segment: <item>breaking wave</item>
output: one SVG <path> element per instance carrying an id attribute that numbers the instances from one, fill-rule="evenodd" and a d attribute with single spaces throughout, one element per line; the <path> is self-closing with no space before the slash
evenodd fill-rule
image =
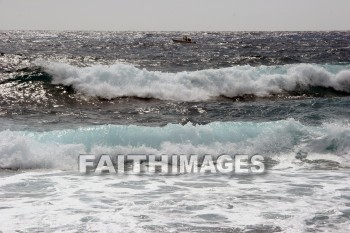
<path id="1" fill-rule="evenodd" d="M 292 94 L 296 95 L 305 94 L 316 95 L 320 92 L 330 91 L 338 95 L 350 95 L 350 66 L 346 65 L 320 65 L 306 64 L 275 66 L 261 66 L 257 67 L 247 66 L 238 66 L 227 68 L 202 70 L 198 71 L 173 73 L 168 73 L 157 71 L 149 71 L 145 69 L 139 69 L 134 66 L 125 64 L 117 64 L 109 66 L 97 65 L 89 67 L 77 67 L 63 63 L 40 63 L 44 70 L 51 76 L 53 84 L 62 84 L 66 86 L 71 86 L 77 91 L 89 96 L 111 99 L 121 97 L 154 98 L 164 100 L 189 101 L 199 101 L 222 96 L 230 98 L 245 96 L 270 97 L 275 95 Z"/>
<path id="2" fill-rule="evenodd" d="M 280 167 L 290 167 L 296 164 L 320 161 L 331 161 L 338 167 L 349 166 L 350 146 L 350 123 L 330 123 L 319 126 L 306 126 L 292 119 L 273 122 L 216 122 L 205 125 L 194 125 L 190 123 L 185 125 L 169 124 L 163 127 L 152 127 L 129 125 L 106 125 L 85 127 L 77 129 L 56 130 L 44 132 L 20 131 L 5 130 L 0 132 L 0 162 L 1 168 L 8 169 L 53 168 L 73 170 L 77 170 L 77 158 L 80 153 L 107 154 L 113 155 L 122 154 L 152 154 L 156 155 L 165 154 L 183 154 L 188 155 L 193 154 L 202 155 L 209 154 L 213 155 L 228 154 L 259 154 L 275 159 Z"/>

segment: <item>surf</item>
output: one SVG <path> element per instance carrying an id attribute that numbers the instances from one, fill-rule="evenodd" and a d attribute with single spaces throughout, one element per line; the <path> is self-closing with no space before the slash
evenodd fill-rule
<path id="1" fill-rule="evenodd" d="M 153 98 L 163 100 L 186 101 L 203 101 L 222 96 L 229 98 L 245 96 L 268 97 L 279 95 L 298 93 L 311 92 L 311 94 L 317 94 L 318 88 L 345 95 L 350 95 L 350 65 L 325 65 L 305 64 L 274 66 L 236 66 L 227 68 L 200 70 L 198 71 L 171 73 L 156 71 L 149 71 L 145 69 L 140 69 L 132 65 L 124 64 L 117 64 L 109 66 L 97 65 L 86 67 L 78 67 L 63 63 L 42 63 L 41 65 L 44 71 L 48 73 L 52 78 L 52 83 L 68 86 L 72 86 L 75 90 L 88 96 L 109 99 L 124 97 Z M 316 91 L 312 90 L 316 87 Z"/>
<path id="2" fill-rule="evenodd" d="M 340 167 L 349 166 L 350 136 L 350 127 L 348 122 L 338 123 L 325 123 L 320 126 L 307 126 L 293 119 L 279 121 L 263 122 L 214 122 L 204 125 L 197 125 L 190 123 L 185 125 L 177 124 L 171 124 L 161 127 L 155 127 L 131 125 L 106 125 L 82 127 L 74 129 L 51 130 L 46 132 L 26 131 L 17 131 L 5 130 L 0 132 L 0 162 L 2 169 L 20 169 L 51 168 L 71 170 L 76 170 L 78 154 L 108 154 L 112 155 L 125 154 L 167 155 L 178 154 L 190 155 L 195 154 L 201 156 L 208 155 L 235 154 L 246 154 L 250 155 L 259 154 L 276 160 L 276 164 L 283 167 L 299 166 L 298 163 L 308 161 L 312 164 L 318 161 L 331 161 Z"/>

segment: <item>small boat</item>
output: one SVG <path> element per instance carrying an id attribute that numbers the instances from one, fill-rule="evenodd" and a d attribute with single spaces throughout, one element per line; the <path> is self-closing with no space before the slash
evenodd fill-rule
<path id="1" fill-rule="evenodd" d="M 194 40 L 193 42 L 191 38 L 187 36 L 183 36 L 183 38 L 181 39 L 173 39 L 171 40 L 175 43 L 191 43 L 196 44 L 196 43 Z"/>

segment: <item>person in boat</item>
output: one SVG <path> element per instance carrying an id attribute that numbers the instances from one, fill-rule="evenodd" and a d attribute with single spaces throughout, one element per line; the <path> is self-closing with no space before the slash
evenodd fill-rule
<path id="1" fill-rule="evenodd" d="M 184 41 L 188 41 L 188 39 L 186 35 L 184 35 L 183 38 Z"/>

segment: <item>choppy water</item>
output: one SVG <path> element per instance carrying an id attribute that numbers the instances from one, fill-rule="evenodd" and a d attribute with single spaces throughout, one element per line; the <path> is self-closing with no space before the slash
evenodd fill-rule
<path id="1" fill-rule="evenodd" d="M 0 232 L 53 232 L 303 232 L 348 232 L 350 213 L 349 167 L 350 145 L 350 32 L 272 32 L 228 33 L 192 32 L 188 33 L 198 44 L 174 44 L 170 39 L 183 36 L 176 32 L 86 32 L 2 31 L 0 37 L 0 212 L 1 220 Z M 77 170 L 79 153 L 106 154 L 195 154 L 199 155 L 242 154 L 261 154 L 268 160 L 268 171 L 263 175 L 248 176 L 212 174 L 152 175 L 81 175 Z"/>

